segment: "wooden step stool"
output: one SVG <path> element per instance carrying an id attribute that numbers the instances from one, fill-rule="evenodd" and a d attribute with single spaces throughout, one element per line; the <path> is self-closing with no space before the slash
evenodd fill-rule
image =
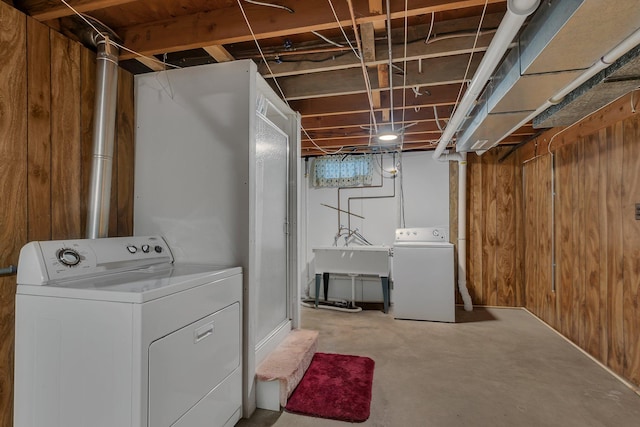
<path id="1" fill-rule="evenodd" d="M 275 350 L 271 352 L 263 362 L 256 368 L 256 404 L 258 408 L 279 411 L 281 407 L 285 407 L 288 398 L 301 380 L 309 366 L 317 348 L 318 331 L 297 329 L 291 331 Z"/>

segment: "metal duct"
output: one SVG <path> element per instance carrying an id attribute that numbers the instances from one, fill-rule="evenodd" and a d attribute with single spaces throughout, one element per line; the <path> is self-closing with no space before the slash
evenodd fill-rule
<path id="1" fill-rule="evenodd" d="M 86 237 L 91 239 L 107 237 L 108 233 L 113 157 L 118 68 L 118 49 L 108 37 L 100 37 L 100 40 L 96 40 L 97 48 L 97 59 L 96 93 L 94 109 L 93 159 L 87 218 Z"/>
<path id="2" fill-rule="evenodd" d="M 546 128 L 571 125 L 586 116 L 594 112 L 620 97 L 639 87 L 640 87 L 640 46 L 635 47 L 609 67 L 597 74 L 565 97 L 563 101 L 549 108 L 537 116 L 533 122 L 533 128 Z"/>
<path id="3" fill-rule="evenodd" d="M 609 5 L 599 0 L 556 0 L 543 2 L 527 27 L 519 37 L 516 47 L 509 53 L 480 97 L 474 110 L 458 132 L 457 151 L 483 151 L 494 146 L 531 118 L 542 105 L 599 61 L 602 55 L 610 50 L 637 28 L 640 21 L 640 10 L 637 6 L 637 0 L 621 0 Z"/>

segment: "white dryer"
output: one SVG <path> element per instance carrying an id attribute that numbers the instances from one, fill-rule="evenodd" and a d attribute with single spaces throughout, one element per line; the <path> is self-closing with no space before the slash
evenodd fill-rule
<path id="1" fill-rule="evenodd" d="M 233 426 L 241 414 L 241 317 L 242 273 L 240 268 L 224 268 L 201 265 L 174 264 L 169 247 L 161 237 L 125 237 L 119 238 L 33 242 L 22 248 L 18 268 L 16 306 L 14 427 L 98 427 Z"/>
<path id="2" fill-rule="evenodd" d="M 453 245 L 448 242 L 448 231 L 446 227 L 429 227 L 425 228 L 413 228 L 397 229 L 394 246 L 393 265 L 394 299 L 394 317 L 400 319 L 423 320 L 445 322 L 455 322 L 455 294 Z"/>

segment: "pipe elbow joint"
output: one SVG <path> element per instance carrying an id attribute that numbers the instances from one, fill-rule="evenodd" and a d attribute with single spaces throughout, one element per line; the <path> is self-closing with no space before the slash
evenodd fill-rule
<path id="1" fill-rule="evenodd" d="M 540 3 L 540 0 L 508 0 L 507 7 L 510 12 L 516 15 L 527 16 L 534 12 L 538 7 Z"/>

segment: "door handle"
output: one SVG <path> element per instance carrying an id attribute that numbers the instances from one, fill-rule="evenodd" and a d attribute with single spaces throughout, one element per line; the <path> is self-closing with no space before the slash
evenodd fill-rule
<path id="1" fill-rule="evenodd" d="M 206 338 L 212 335 L 214 331 L 214 322 L 211 322 L 206 324 L 195 329 L 194 334 L 194 343 L 197 343 Z"/>

